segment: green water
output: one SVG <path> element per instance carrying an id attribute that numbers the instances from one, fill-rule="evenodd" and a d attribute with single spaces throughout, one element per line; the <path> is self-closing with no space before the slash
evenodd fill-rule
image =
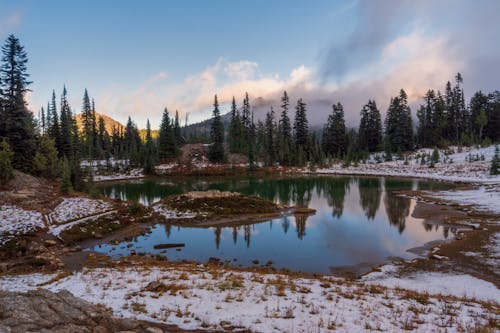
<path id="1" fill-rule="evenodd" d="M 453 231 L 445 227 L 427 224 L 422 220 L 411 216 L 416 204 L 414 200 L 396 196 L 390 193 L 394 190 L 427 189 L 448 189 L 449 184 L 411 179 L 318 176 L 294 178 L 205 178 L 151 179 L 100 184 L 99 188 L 105 196 L 127 200 L 135 200 L 149 206 L 165 196 L 195 190 L 217 189 L 256 195 L 282 204 L 307 206 L 316 210 L 316 214 L 309 216 L 291 216 L 238 227 L 195 228 L 158 224 L 151 227 L 151 233 L 136 238 L 132 241 L 116 245 L 102 245 L 93 249 L 117 257 L 129 254 L 131 250 L 144 253 L 165 255 L 170 260 L 194 260 L 205 263 L 211 256 L 227 261 L 236 266 L 252 266 L 257 259 L 261 265 L 271 260 L 275 268 L 285 268 L 296 271 L 328 273 L 340 268 L 367 267 L 383 263 L 395 257 L 409 259 L 417 257 L 407 249 L 420 246 L 428 242 L 448 238 Z M 186 243 L 185 247 L 180 250 L 155 250 L 153 245 L 161 243 Z"/>

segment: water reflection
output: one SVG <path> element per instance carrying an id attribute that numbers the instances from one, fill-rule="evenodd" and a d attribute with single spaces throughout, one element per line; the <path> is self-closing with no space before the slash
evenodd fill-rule
<path id="1" fill-rule="evenodd" d="M 434 240 L 448 238 L 455 230 L 436 225 L 427 224 L 411 216 L 416 204 L 412 199 L 395 195 L 393 191 L 417 189 L 448 188 L 446 184 L 411 180 L 356 177 L 305 177 L 296 179 L 266 179 L 252 178 L 248 179 L 198 180 L 191 179 L 174 182 L 147 180 L 140 182 L 105 183 L 101 188 L 105 195 L 126 200 L 136 200 L 146 204 L 152 204 L 164 196 L 194 190 L 214 189 L 236 191 L 250 195 L 257 195 L 282 204 L 309 207 L 318 211 L 313 215 L 297 214 L 257 224 L 230 227 L 200 228 L 173 227 L 169 225 L 156 225 L 150 234 L 140 236 L 129 244 L 121 244 L 116 247 L 105 245 L 98 250 L 117 256 L 128 254 L 132 248 L 140 252 L 159 254 L 154 249 L 154 243 L 186 243 L 186 247 L 179 251 L 168 251 L 166 255 L 172 260 L 191 260 L 206 261 L 210 256 L 228 260 L 236 259 L 240 265 L 250 265 L 255 258 L 261 262 L 272 260 L 277 268 L 284 267 L 295 270 L 318 272 L 326 272 L 336 267 L 357 265 L 361 263 L 379 264 L 391 257 L 413 258 L 406 250 Z"/>

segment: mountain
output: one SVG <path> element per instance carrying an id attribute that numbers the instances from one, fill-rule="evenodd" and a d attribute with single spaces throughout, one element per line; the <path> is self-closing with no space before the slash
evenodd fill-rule
<path id="1" fill-rule="evenodd" d="M 123 129 L 124 131 L 125 126 L 121 124 L 121 123 L 106 115 L 102 114 L 96 112 L 96 121 L 98 122 L 99 117 L 102 117 L 104 120 L 106 130 L 110 136 L 111 134 L 112 136 L 112 131 L 113 127 L 117 127 Z M 81 132 L 83 129 L 83 122 L 82 115 L 83 114 L 79 113 L 75 116 L 78 128 Z"/>

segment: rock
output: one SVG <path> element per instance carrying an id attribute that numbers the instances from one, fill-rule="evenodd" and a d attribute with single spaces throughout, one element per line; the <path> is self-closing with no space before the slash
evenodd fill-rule
<path id="1" fill-rule="evenodd" d="M 130 255 L 136 255 L 137 254 L 136 250 L 131 250 L 130 253 Z"/>
<path id="2" fill-rule="evenodd" d="M 107 333 L 109 332 L 105 327 L 101 326 L 97 326 L 93 329 L 92 333 Z"/>
<path id="3" fill-rule="evenodd" d="M 122 332 L 145 333 L 165 333 L 162 329 L 154 326 L 150 323 L 129 319 L 123 319 L 112 316 L 111 312 L 100 306 L 94 305 L 74 296 L 69 292 L 65 290 L 55 293 L 42 289 L 24 293 L 0 291 L 0 333 L 42 332 L 75 333 L 85 332 L 100 333 Z"/>
<path id="4" fill-rule="evenodd" d="M 49 247 L 57 245 L 57 241 L 55 240 L 54 240 L 48 239 L 50 240 L 45 240 L 44 243 L 45 246 L 48 247 Z"/>
<path id="5" fill-rule="evenodd" d="M 166 291 L 167 289 L 166 285 L 164 283 L 157 281 L 151 281 L 144 289 L 145 291 L 154 292 Z"/>

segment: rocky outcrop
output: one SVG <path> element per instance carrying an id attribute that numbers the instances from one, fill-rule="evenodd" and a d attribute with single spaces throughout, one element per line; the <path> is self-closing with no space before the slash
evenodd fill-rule
<path id="1" fill-rule="evenodd" d="M 182 332 L 175 327 L 171 328 L 164 326 L 128 319 L 113 317 L 110 311 L 103 307 L 91 304 L 74 296 L 66 290 L 55 293 L 41 289 L 24 293 L 0 291 L 0 333 L 34 332 L 79 333 L 133 332 L 150 333 Z"/>

